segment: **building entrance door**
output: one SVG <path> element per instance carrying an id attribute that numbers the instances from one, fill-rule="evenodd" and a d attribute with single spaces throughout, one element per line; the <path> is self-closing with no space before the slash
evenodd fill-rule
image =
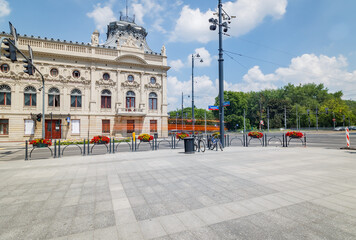
<path id="1" fill-rule="evenodd" d="M 46 130 L 45 134 L 45 138 L 48 139 L 61 139 L 61 120 L 55 119 L 51 120 L 45 120 L 45 130 Z"/>
<path id="2" fill-rule="evenodd" d="M 127 120 L 127 133 L 133 133 L 135 130 L 135 121 L 133 120 Z"/>

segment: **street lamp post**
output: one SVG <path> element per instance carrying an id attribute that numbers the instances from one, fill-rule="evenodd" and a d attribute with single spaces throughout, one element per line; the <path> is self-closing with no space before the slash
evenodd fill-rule
<path id="1" fill-rule="evenodd" d="M 195 123 L 194 106 L 194 60 L 197 59 L 201 59 L 200 62 L 203 62 L 203 58 L 202 60 L 199 54 L 199 53 L 195 54 L 192 54 L 192 120 L 193 134 L 194 136 L 195 128 Z"/>
<path id="2" fill-rule="evenodd" d="M 218 19 L 210 18 L 209 21 L 212 25 L 210 26 L 210 30 L 215 31 L 217 26 L 218 26 L 219 43 L 219 60 L 218 58 L 219 66 L 219 111 L 220 133 L 220 140 L 222 144 L 223 147 L 225 147 L 224 136 L 224 91 L 223 68 L 223 63 L 224 59 L 223 58 L 222 35 L 225 34 L 228 30 L 228 24 L 230 24 L 232 18 L 235 18 L 235 16 L 229 16 L 222 7 L 222 1 L 218 0 Z M 227 22 L 223 22 L 223 20 L 227 20 Z"/>

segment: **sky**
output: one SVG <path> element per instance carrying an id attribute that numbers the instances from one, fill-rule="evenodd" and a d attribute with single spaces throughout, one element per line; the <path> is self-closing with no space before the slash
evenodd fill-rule
<path id="1" fill-rule="evenodd" d="M 265 89 L 277 89 L 291 83 L 296 85 L 308 83 L 323 83 L 331 92 L 344 91 L 343 99 L 356 99 L 356 13 L 356 1 L 348 0 L 235 0 L 227 1 L 223 0 L 223 8 L 228 15 L 237 17 L 232 19 L 226 35 L 223 39 L 224 59 L 224 89 L 234 91 L 257 91 Z M 168 111 L 181 109 L 181 96 L 183 91 L 184 107 L 191 107 L 192 85 L 192 54 L 199 54 L 203 60 L 194 59 L 194 98 L 196 107 L 205 109 L 210 105 L 214 105 L 214 100 L 218 93 L 218 31 L 210 31 L 208 19 L 216 16 L 218 0 L 127 0 L 129 16 L 135 15 L 136 23 L 148 30 L 147 43 L 154 52 L 160 52 L 163 44 L 167 50 L 168 64 L 172 68 L 167 72 Z M 101 33 L 100 42 L 106 42 L 106 27 L 109 22 L 119 19 L 121 11 L 125 13 L 126 0 L 30 0 L 0 0 L 0 31 L 9 32 L 9 20 L 16 28 L 18 33 L 77 42 L 90 42 L 92 32 L 96 29 Z"/>

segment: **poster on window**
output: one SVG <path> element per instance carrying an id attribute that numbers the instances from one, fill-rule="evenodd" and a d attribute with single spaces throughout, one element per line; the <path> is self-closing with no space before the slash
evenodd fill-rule
<path id="1" fill-rule="evenodd" d="M 72 134 L 79 134 L 80 132 L 80 120 L 72 120 L 71 123 Z"/>
<path id="2" fill-rule="evenodd" d="M 25 120 L 25 135 L 33 135 L 34 133 L 34 121 L 32 120 Z"/>

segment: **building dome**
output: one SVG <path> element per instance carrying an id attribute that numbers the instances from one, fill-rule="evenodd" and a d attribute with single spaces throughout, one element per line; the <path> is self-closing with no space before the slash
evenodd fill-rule
<path id="1" fill-rule="evenodd" d="M 110 23 L 107 28 L 107 40 L 103 45 L 106 47 L 119 47 L 126 44 L 127 45 L 130 41 L 130 45 L 138 48 L 142 48 L 145 51 L 153 51 L 149 47 L 146 41 L 146 37 L 148 33 L 147 33 L 145 28 L 139 26 L 135 23 L 135 19 L 127 16 L 120 16 L 120 21 L 115 21 Z"/>

